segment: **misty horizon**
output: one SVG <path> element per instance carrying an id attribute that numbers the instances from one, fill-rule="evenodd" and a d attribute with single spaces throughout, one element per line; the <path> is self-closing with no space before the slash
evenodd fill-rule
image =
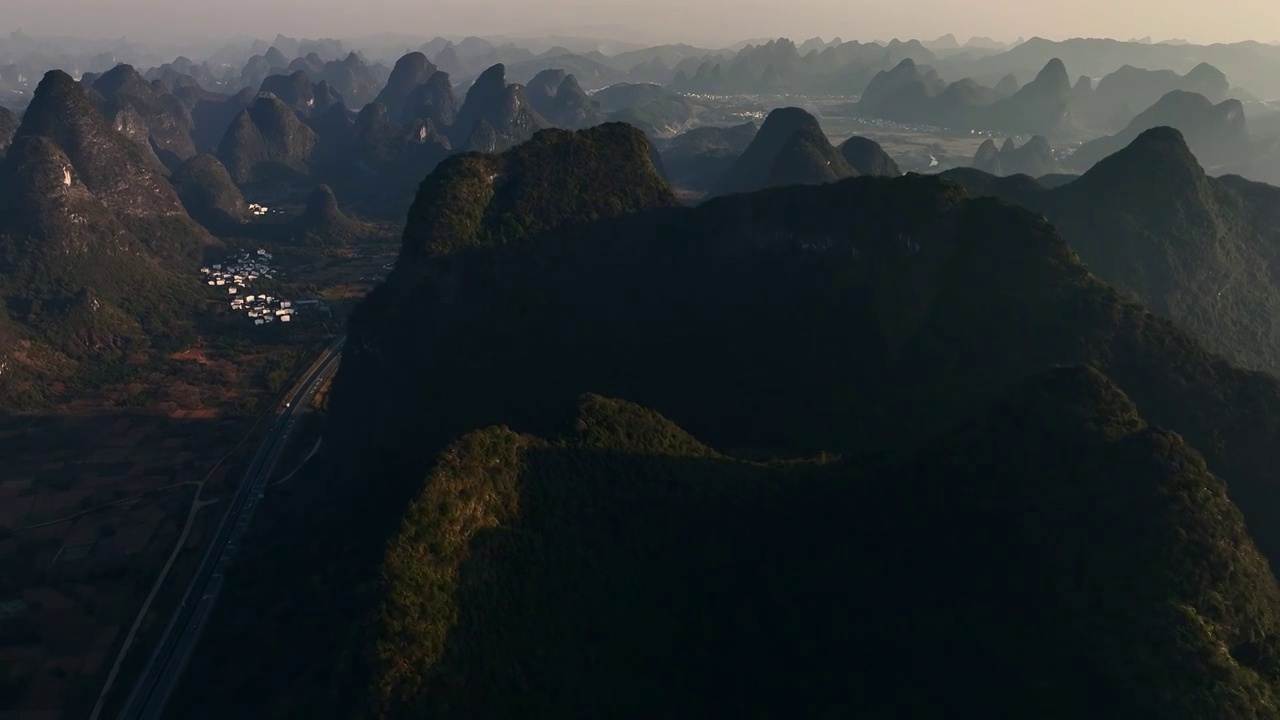
<path id="1" fill-rule="evenodd" d="M 951 33 L 962 44 L 975 36 L 1007 43 L 1037 37 L 1055 41 L 1076 38 L 1179 40 L 1201 45 L 1247 41 L 1275 42 L 1275 38 L 1257 36 L 1257 28 L 1280 26 L 1280 4 L 1251 1 L 1229 13 L 1214 5 L 1145 1 L 1127 6 L 1125 16 L 1117 17 L 1112 3 L 1094 0 L 1052 6 L 1040 1 L 1041 12 L 1027 13 L 1027 5 L 1003 0 L 976 8 L 928 0 L 885 5 L 850 5 L 829 0 L 803 0 L 783 6 L 755 1 L 730 3 L 710 2 L 692 6 L 672 0 L 657 0 L 642 6 L 555 0 L 538 5 L 537 11 L 506 1 L 477 4 L 451 0 L 426 4 L 384 3 L 353 18 L 349 7 L 337 0 L 317 0 L 303 5 L 293 0 L 226 0 L 216 5 L 186 5 L 158 0 L 122 0 L 109 6 L 87 0 L 10 0 L 11 6 L 0 10 L 0 36 L 19 30 L 29 35 L 74 38 L 89 41 L 121 38 L 151 44 L 198 44 L 276 37 L 359 39 L 375 37 L 406 40 L 469 36 L 527 38 L 552 36 L 585 37 L 642 44 L 685 43 L 703 47 L 722 47 L 754 39 L 787 37 L 798 43 L 813 37 L 865 42 L 915 39 L 927 42 Z M 448 24 L 438 23 L 441 16 L 451 18 Z"/>

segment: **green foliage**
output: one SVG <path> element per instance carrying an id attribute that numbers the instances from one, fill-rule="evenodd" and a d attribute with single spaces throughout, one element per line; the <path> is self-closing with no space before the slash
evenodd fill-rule
<path id="1" fill-rule="evenodd" d="M 352 444 L 378 453 L 402 445 L 401 427 L 437 442 L 494 422 L 543 433 L 553 430 L 570 399 L 588 390 L 626 397 L 658 410 L 716 447 L 768 449 L 772 453 L 884 452 L 923 434 L 942 430 L 998 397 L 1025 376 L 1060 363 L 1091 363 L 1114 379 L 1151 419 L 1186 436 L 1229 483 L 1267 554 L 1280 558 L 1280 536 L 1271 520 L 1280 494 L 1269 469 L 1280 457 L 1266 438 L 1280 431 L 1280 386 L 1268 378 L 1233 369 L 1174 328 L 1096 281 L 1044 220 L 991 200 L 968 200 L 957 186 L 930 177 L 865 178 L 812 188 L 789 188 L 561 231 L 516 247 L 482 249 L 456 255 L 451 285 L 434 278 L 416 292 L 395 283 L 373 294 L 352 319 L 353 338 L 380 352 L 348 359 L 347 392 L 335 392 L 335 407 L 347 403 Z M 396 422 L 373 420 L 356 409 L 368 403 L 395 409 Z"/>
<path id="2" fill-rule="evenodd" d="M 294 350 L 289 352 L 274 352 L 269 355 L 259 371 L 262 383 L 272 395 L 276 395 L 287 387 L 295 372 L 302 355 Z"/>
<path id="3" fill-rule="evenodd" d="M 197 305 L 196 284 L 191 277 L 204 250 L 216 241 L 186 215 L 173 190 L 138 145 L 116 131 L 99 115 L 81 86 L 59 71 L 50 72 L 41 83 L 14 143 L 0 165 L 0 295 L 7 319 L 0 331 L 10 341 L 4 359 L 14 380 L 0 390 L 0 404 L 28 408 L 45 400 L 46 391 L 32 391 L 34 385 L 59 383 L 78 390 L 118 376 L 128 355 L 146 350 L 170 351 L 191 337 L 191 316 Z M 111 77 L 138 92 L 146 90 L 131 68 L 125 67 Z"/>
<path id="4" fill-rule="evenodd" d="M 426 689 L 422 674 L 431 672 L 444 654 L 448 633 L 458 620 L 454 580 L 469 554 L 471 540 L 479 531 L 504 525 L 518 518 L 519 466 L 525 440 L 503 428 L 469 434 L 450 449 L 428 482 L 425 494 L 408 509 L 402 534 L 389 549 L 383 572 L 389 585 L 386 603 L 379 616 L 381 635 L 376 644 L 376 661 L 380 666 L 375 693 L 384 702 L 405 702 L 419 697 Z"/>
<path id="5" fill-rule="evenodd" d="M 234 183 L 225 167 L 212 155 L 196 155 L 186 162 L 171 176 L 170 180 L 188 213 L 195 219 L 218 232 L 236 229 L 238 225 L 248 219 L 248 206 L 240 190 Z"/>
<path id="6" fill-rule="evenodd" d="M 575 442 L 585 447 L 605 449 L 624 447 L 647 454 L 695 457 L 700 456 L 715 456 L 715 452 L 703 445 L 694 437 L 656 413 L 637 405 L 596 395 L 585 395 L 580 401 L 572 428 Z"/>
<path id="7" fill-rule="evenodd" d="M 797 465 L 771 468 L 714 456 L 661 416 L 621 401 L 585 397 L 574 425 L 587 431 L 552 443 L 494 428 L 469 434 L 444 451 L 386 551 L 377 619 L 364 626 L 375 671 L 366 714 L 377 717 L 594 717 L 647 717 L 726 710 L 764 718 L 790 704 L 804 714 L 909 712 L 937 702 L 1000 716 L 1236 718 L 1274 715 L 1274 685 L 1280 678 L 1280 591 L 1220 483 L 1177 435 L 1147 429 L 1131 403 L 1109 380 L 1091 368 L 1060 368 L 1027 383 L 986 415 L 888 465 Z M 808 691 L 802 698 L 767 681 L 803 668 Z M 945 588 L 949 602 L 932 601 L 929 586 Z M 923 689 L 911 679 L 922 670 L 935 678 Z M 1004 678 L 998 693 L 985 686 L 990 677 Z"/>
<path id="8" fill-rule="evenodd" d="M 1137 298 L 1147 308 L 1174 321 L 1214 351 L 1245 366 L 1272 372 L 1280 371 L 1280 328 L 1274 321 L 1280 314 L 1280 218 L 1273 209 L 1280 204 L 1280 190 L 1234 178 L 1211 179 L 1203 171 L 1177 131 L 1158 127 L 1143 134 L 1122 151 L 1102 161 L 1081 178 L 1047 190 L 1028 178 L 995 178 L 971 171 L 953 175 L 973 193 L 1000 196 L 1046 215 L 1096 275 Z"/>
<path id="9" fill-rule="evenodd" d="M 772 111 L 750 143 L 738 158 L 734 160 L 716 186 L 715 194 L 728 194 L 796 184 L 815 184 L 826 183 L 857 174 L 848 165 L 842 154 L 831 145 L 814 117 L 800 108 L 786 107 Z"/>
<path id="10" fill-rule="evenodd" d="M 970 199 L 958 185 L 936 177 L 866 178 L 720 198 L 690 209 L 634 203 L 619 214 L 597 213 L 616 186 L 596 197 L 556 201 L 531 212 L 522 178 L 562 178 L 585 170 L 528 166 L 472 205 L 439 202 L 484 195 L 488 174 L 519 167 L 516 155 L 452 159 L 423 188 L 396 272 L 352 316 L 347 350 L 333 388 L 324 470 L 281 518 L 275 564 L 258 561 L 240 578 L 242 615 L 226 610 L 256 650 L 223 649 L 224 682 L 209 683 L 216 660 L 184 702 L 213 718 L 244 714 L 314 717 L 939 717 L 1274 718 L 1280 682 L 1280 594 L 1263 554 L 1279 558 L 1280 382 L 1236 368 L 1093 276 L 1045 218 L 993 199 Z M 788 462 L 747 462 L 736 449 Z M 326 598 L 298 614 L 297 596 Z M 287 648 L 300 664 L 283 663 L 271 648 Z M 548 152 L 545 163 L 566 165 L 567 152 Z"/>
<path id="11" fill-rule="evenodd" d="M 645 136 L 627 125 L 613 123 L 575 132 L 547 129 L 536 134 L 532 140 L 498 156 L 464 154 L 445 161 L 424 181 L 409 216 L 402 252 L 408 259 L 425 255 L 444 255 L 469 247 L 522 242 L 567 222 L 585 222 L 622 215 L 642 209 L 676 204 L 674 196 L 652 167 Z"/>
<path id="12" fill-rule="evenodd" d="M 803 129 L 792 134 L 777 154 L 762 187 L 774 187 L 798 184 L 814 184 L 832 182 L 858 174 L 847 163 L 842 154 L 837 151 L 820 131 L 816 132 L 811 129 Z"/>

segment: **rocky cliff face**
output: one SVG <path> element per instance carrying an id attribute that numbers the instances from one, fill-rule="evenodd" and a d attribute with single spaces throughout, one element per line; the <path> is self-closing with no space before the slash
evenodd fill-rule
<path id="1" fill-rule="evenodd" d="M 306 72 L 300 70 L 288 75 L 270 75 L 264 81 L 260 89 L 260 93 L 274 96 L 301 116 L 308 117 L 323 114 L 333 105 L 342 103 L 342 99 L 323 80 L 314 84 Z"/>
<path id="2" fill-rule="evenodd" d="M 352 52 L 343 59 L 325 63 L 321 75 L 323 80 L 340 96 L 354 107 L 361 107 L 375 100 L 382 86 L 378 78 L 359 56 Z"/>
<path id="3" fill-rule="evenodd" d="M 580 129 L 605 122 L 608 117 L 583 89 L 574 76 L 563 71 L 554 69 L 541 72 L 532 79 L 525 89 L 526 98 L 536 112 L 554 126 L 569 129 Z"/>
<path id="4" fill-rule="evenodd" d="M 41 82 L 17 132 L 17 136 L 37 136 L 47 138 L 66 154 L 84 184 L 114 213 L 122 217 L 177 217 L 186 215 L 175 193 L 145 149 L 109 125 L 93 107 L 82 88 L 62 71 L 50 71 Z"/>
<path id="5" fill-rule="evenodd" d="M 3 156 L 19 126 L 19 119 L 14 113 L 5 108 L 0 107 L 0 156 Z"/>
<path id="6" fill-rule="evenodd" d="M 537 130 L 548 127 L 548 123 L 531 108 L 525 98 L 523 86 L 506 84 L 504 66 L 498 63 L 482 73 L 469 90 L 450 130 L 450 141 L 455 148 L 485 152 L 502 151 L 528 140 Z"/>
<path id="7" fill-rule="evenodd" d="M 452 84 L 447 73 L 436 71 L 426 81 L 409 92 L 404 101 L 400 120 L 405 123 L 414 120 L 430 121 L 437 129 L 448 128 L 455 123 L 461 104 L 453 89 Z"/>
<path id="8" fill-rule="evenodd" d="M 192 135 L 194 121 L 186 105 L 159 81 L 149 83 L 130 65 L 118 65 L 97 79 L 92 87 L 105 100 L 101 111 L 115 129 L 129 137 L 154 154 L 167 168 L 172 169 L 197 153 Z"/>
<path id="9" fill-rule="evenodd" d="M 0 352 L 0 363 L 9 373 L 0 387 L 0 407 L 20 407 L 50 399 L 48 389 L 57 386 L 73 394 L 131 354 L 165 346 L 187 333 L 196 285 L 189 274 L 208 235 L 184 214 L 145 215 L 137 204 L 123 204 L 100 179 L 91 186 L 74 158 L 49 136 L 21 130 L 0 166 L 0 294 L 5 308 L 0 330 L 8 342 Z M 91 143 L 77 146 L 77 156 L 99 152 Z M 37 91 L 37 101 L 48 102 L 49 85 Z M 132 142 L 120 135 L 119 143 L 136 150 Z"/>

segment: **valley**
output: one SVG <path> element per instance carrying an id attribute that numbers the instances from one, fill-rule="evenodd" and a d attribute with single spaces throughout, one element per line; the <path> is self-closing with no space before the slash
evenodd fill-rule
<path id="1" fill-rule="evenodd" d="M 276 400 L 322 343 L 335 336 L 354 304 L 379 278 L 392 254 L 347 257 L 299 255 L 277 248 L 279 266 L 291 268 L 277 282 L 281 288 L 312 288 L 319 302 L 282 333 L 266 334 L 227 312 L 225 299 L 200 314 L 196 341 L 166 356 L 141 357 L 119 377 L 55 411 L 29 411 L 0 417 L 0 569 L 5 584 L 0 657 L 8 689 L 33 716 L 89 717 L 139 610 L 172 555 L 172 565 L 139 626 L 100 717 L 114 717 L 181 598 L 237 489 L 246 487 L 241 478 L 264 437 Z"/>
<path id="2" fill-rule="evenodd" d="M 691 41 L 695 20 L 645 40 L 619 25 L 502 35 L 497 16 L 523 17 L 518 7 L 455 8 L 492 35 L 444 34 L 458 21 L 431 5 L 373 4 L 353 16 L 259 0 L 249 13 L 163 0 L 106 10 L 82 0 L 61 17 L 34 3 L 0 11 L 0 717 L 17 720 L 519 718 L 1040 718 L 1280 720 L 1280 166 L 1280 43 L 1210 39 L 1206 12 L 1225 23 L 1236 9 L 1161 9 L 1205 38 L 1125 40 L 1120 19 L 1096 17 L 1116 38 L 1044 38 L 1063 25 L 1031 17 L 949 16 L 1018 38 L 788 39 L 781 31 L 821 15 L 823 31 L 890 32 L 876 8 L 733 8 L 762 37 Z M 88 18 L 124 30 L 111 39 L 46 32 Z M 538 8 L 537 19 L 579 20 L 580 10 Z M 343 35 L 289 36 L 314 21 Z"/>

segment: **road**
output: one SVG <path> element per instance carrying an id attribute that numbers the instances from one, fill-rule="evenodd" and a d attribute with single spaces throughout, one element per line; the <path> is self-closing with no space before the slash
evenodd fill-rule
<path id="1" fill-rule="evenodd" d="M 258 501 L 278 463 L 301 412 L 308 407 L 324 381 L 336 371 L 344 340 L 338 340 L 308 370 L 289 395 L 287 407 L 282 408 L 250 465 L 179 607 L 165 631 L 119 716 L 120 720 L 158 720 L 206 626 L 208 617 L 222 587 L 226 572 L 236 554 L 238 546 L 258 506 Z"/>

